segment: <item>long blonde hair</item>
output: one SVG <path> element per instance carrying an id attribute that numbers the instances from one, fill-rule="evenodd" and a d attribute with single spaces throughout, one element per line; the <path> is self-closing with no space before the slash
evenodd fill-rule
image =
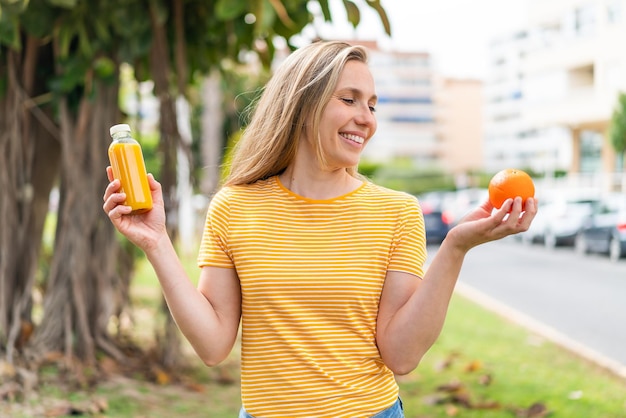
<path id="1" fill-rule="evenodd" d="M 258 100 L 250 122 L 233 150 L 230 171 L 225 181 L 224 185 L 236 185 L 249 184 L 282 173 L 294 159 L 300 139 L 309 124 L 318 157 L 323 164 L 325 160 L 320 142 L 319 127 L 321 116 L 333 93 L 346 62 L 353 60 L 367 63 L 367 51 L 363 47 L 337 41 L 319 41 L 296 50 L 282 63 L 265 87 L 263 92 Z M 358 176 L 357 167 L 351 167 L 346 170 L 352 175 Z"/>

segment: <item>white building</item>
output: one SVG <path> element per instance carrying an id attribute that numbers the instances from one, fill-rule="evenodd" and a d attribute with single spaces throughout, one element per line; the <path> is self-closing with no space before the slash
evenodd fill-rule
<path id="1" fill-rule="evenodd" d="M 494 75 L 489 81 L 486 153 L 490 168 L 515 165 L 549 173 L 555 169 L 570 172 L 570 178 L 582 179 L 607 189 L 619 188 L 621 177 L 612 173 L 621 170 L 618 159 L 607 138 L 611 116 L 619 91 L 626 91 L 626 50 L 622 45 L 626 35 L 626 0 L 528 0 L 529 26 L 500 43 L 495 42 L 492 48 Z M 507 93 L 505 85 L 510 86 L 511 94 Z M 504 61 L 510 66 L 504 71 Z"/>
<path id="2" fill-rule="evenodd" d="M 379 50 L 375 43 L 357 42 L 369 48 L 370 55 L 370 68 L 376 83 L 378 99 L 377 110 L 378 129 L 363 153 L 365 158 L 376 161 L 387 161 L 397 158 L 407 158 L 422 166 L 436 165 L 441 154 L 440 145 L 436 136 L 432 62 L 428 53 L 411 53 Z"/>
<path id="3" fill-rule="evenodd" d="M 520 30 L 494 40 L 491 45 L 490 73 L 485 85 L 485 139 L 484 143 L 485 169 L 494 172 L 507 167 L 515 167 L 529 169 L 538 172 L 551 172 L 555 170 L 568 170 L 571 159 L 571 149 L 568 130 L 553 126 L 544 130 L 540 130 L 526 119 L 524 111 L 527 99 L 525 88 L 524 60 L 529 51 L 531 42 L 528 30 Z"/>

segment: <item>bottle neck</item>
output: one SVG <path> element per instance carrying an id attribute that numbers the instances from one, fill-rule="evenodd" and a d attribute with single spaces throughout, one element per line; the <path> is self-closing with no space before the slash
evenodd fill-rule
<path id="1" fill-rule="evenodd" d="M 130 132 L 124 131 L 120 131 L 122 132 L 117 132 L 112 135 L 111 136 L 113 141 L 117 141 L 125 139 L 132 139 Z"/>

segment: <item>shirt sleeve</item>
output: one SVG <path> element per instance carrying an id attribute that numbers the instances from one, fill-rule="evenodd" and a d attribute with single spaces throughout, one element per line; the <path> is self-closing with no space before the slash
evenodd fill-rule
<path id="1" fill-rule="evenodd" d="M 212 266 L 226 268 L 234 268 L 234 264 L 232 258 L 232 254 L 228 246 L 229 220 L 229 208 L 228 189 L 221 189 L 211 200 L 207 213 L 205 224 L 200 245 L 197 263 L 199 267 Z"/>
<path id="2" fill-rule="evenodd" d="M 392 252 L 388 270 L 399 271 L 409 273 L 417 276 L 423 278 L 427 255 L 425 230 L 423 214 L 416 198 L 409 195 L 404 206 L 399 214 Z"/>

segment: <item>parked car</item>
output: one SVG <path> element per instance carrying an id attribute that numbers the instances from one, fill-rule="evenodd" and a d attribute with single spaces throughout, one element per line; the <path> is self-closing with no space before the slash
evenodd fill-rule
<path id="1" fill-rule="evenodd" d="M 424 219 L 427 245 L 438 245 L 444 240 L 451 227 L 451 216 L 444 208 L 443 202 L 449 192 L 431 192 L 418 197 Z"/>
<path id="2" fill-rule="evenodd" d="M 608 254 L 611 261 L 617 261 L 621 258 L 626 257 L 626 194 L 621 193 L 619 194 L 612 194 L 601 200 L 599 204 L 594 206 L 592 213 L 586 218 L 576 236 L 575 245 L 576 250 L 581 254 L 592 253 L 599 253 Z"/>
<path id="3" fill-rule="evenodd" d="M 429 211 L 423 212 L 426 236 L 426 241 L 428 245 L 436 244 L 440 244 L 445 238 L 451 227 L 445 213 L 439 210 Z"/>
<path id="4" fill-rule="evenodd" d="M 539 210 L 528 231 L 524 232 L 521 236 L 522 241 L 526 243 L 542 243 L 548 248 L 553 248 L 559 246 L 574 246 L 576 236 L 582 225 L 591 213 L 594 206 L 600 201 L 596 198 L 570 198 L 556 198 L 544 204 L 540 203 Z"/>

